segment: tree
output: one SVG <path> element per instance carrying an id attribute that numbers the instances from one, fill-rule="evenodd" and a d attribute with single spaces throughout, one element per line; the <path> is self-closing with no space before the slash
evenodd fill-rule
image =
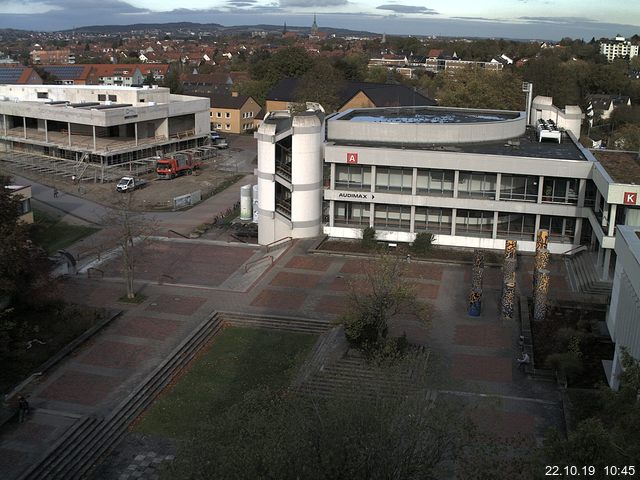
<path id="1" fill-rule="evenodd" d="M 171 64 L 162 86 L 170 88 L 170 92 L 174 94 L 182 94 L 184 90 L 181 80 L 180 81 L 181 65 L 176 62 Z"/>
<path id="2" fill-rule="evenodd" d="M 134 196 L 133 192 L 123 193 L 121 199 L 117 202 L 115 207 L 106 215 L 103 222 L 111 232 L 110 241 L 114 241 L 120 250 L 122 263 L 122 272 L 126 287 L 126 297 L 132 301 L 136 296 L 134 287 L 135 271 L 136 266 L 146 242 L 155 229 L 155 225 L 146 218 L 143 213 L 131 211 Z"/>
<path id="3" fill-rule="evenodd" d="M 328 60 L 324 59 L 317 60 L 313 67 L 302 76 L 294 94 L 297 101 L 301 103 L 309 102 L 316 102 L 321 104 L 327 113 L 331 113 L 337 110 L 341 103 L 340 93 L 344 86 L 344 79 L 339 71 L 332 66 Z"/>
<path id="4" fill-rule="evenodd" d="M 615 130 L 610 137 L 609 148 L 613 147 L 618 150 L 635 151 L 640 151 L 640 125 L 632 124 L 626 124 Z"/>
<path id="5" fill-rule="evenodd" d="M 413 393 L 401 387 L 392 396 L 373 391 L 369 384 L 355 382 L 341 388 L 334 397 L 324 398 L 303 396 L 290 391 L 274 392 L 264 388 L 249 392 L 243 400 L 209 422 L 185 445 L 169 473 L 172 478 L 207 479 L 255 479 L 259 478 L 320 480 L 363 479 L 447 478 L 458 453 L 474 446 L 474 429 L 457 402 L 450 399 L 434 405 L 420 389 Z"/>
<path id="6" fill-rule="evenodd" d="M 422 255 L 426 255 L 432 248 L 435 237 L 432 233 L 426 232 L 419 232 L 416 237 L 412 245 L 412 250 L 415 254 Z"/>
<path id="7" fill-rule="evenodd" d="M 414 288 L 404 280 L 403 276 L 405 265 L 398 257 L 381 256 L 363 267 L 363 271 L 365 278 L 350 286 L 348 312 L 338 320 L 344 325 L 346 337 L 350 344 L 370 354 L 376 354 L 384 350 L 388 343 L 387 339 L 388 323 L 393 317 L 401 315 L 413 317 L 425 321 L 424 308 L 416 299 Z M 393 340 L 394 345 L 402 348 L 402 343 Z M 392 356 L 399 352 L 394 352 L 392 348 L 389 352 Z"/>
<path id="8" fill-rule="evenodd" d="M 473 108 L 484 108 L 523 111 L 525 106 L 525 99 L 522 90 L 522 82 L 520 77 L 508 71 L 494 72 L 481 69 L 467 69 L 444 74 L 443 84 L 438 96 L 439 104 L 443 106 L 449 106 Z"/>
<path id="9" fill-rule="evenodd" d="M 284 78 L 298 78 L 305 74 L 313 65 L 313 61 L 304 49 L 297 47 L 288 47 L 278 50 L 276 53 L 265 59 L 252 64 L 250 67 L 251 78 L 255 80 L 264 80 L 268 82 L 271 87 Z"/>

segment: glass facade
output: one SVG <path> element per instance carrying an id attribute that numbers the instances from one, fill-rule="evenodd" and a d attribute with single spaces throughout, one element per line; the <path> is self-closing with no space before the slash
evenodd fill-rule
<path id="1" fill-rule="evenodd" d="M 510 175 L 504 174 L 501 176 L 500 191 L 500 200 L 524 201 L 531 202 L 537 202 L 538 194 L 539 177 L 535 176 L 530 176 Z"/>
<path id="2" fill-rule="evenodd" d="M 550 177 L 544 177 L 542 202 L 549 203 L 576 204 L 578 203 L 578 179 L 573 179 Z"/>
<path id="3" fill-rule="evenodd" d="M 374 219 L 374 228 L 383 230 L 410 231 L 411 213 L 411 207 L 409 206 L 382 204 L 376 204 L 374 210 L 375 210 Z"/>
<path id="4" fill-rule="evenodd" d="M 541 215 L 540 220 L 540 229 L 545 229 L 549 230 L 549 241 L 560 243 L 572 243 L 575 231 L 575 225 L 576 221 L 575 218 L 569 217 L 549 216 Z"/>
<path id="5" fill-rule="evenodd" d="M 503 212 L 499 212 L 498 216 L 497 231 L 497 238 L 508 239 L 533 240 L 535 232 L 535 224 L 536 216 L 532 214 L 524 214 Z"/>
<path id="6" fill-rule="evenodd" d="M 349 189 L 370 191 L 371 183 L 371 167 L 367 166 L 340 164 L 336 164 L 335 169 L 335 189 L 351 190 Z"/>
<path id="7" fill-rule="evenodd" d="M 416 233 L 421 232 L 440 233 L 450 235 L 451 233 L 452 215 L 452 209 L 427 207 L 415 207 L 415 218 L 414 229 Z"/>
<path id="8" fill-rule="evenodd" d="M 474 172 L 465 172 L 461 171 L 459 174 L 458 185 L 458 197 L 480 198 L 491 199 L 495 199 L 496 185 L 497 175 L 492 173 Z"/>
<path id="9" fill-rule="evenodd" d="M 427 195 L 452 197 L 453 195 L 454 171 L 432 170 L 418 169 L 417 174 L 417 194 Z"/>
<path id="10" fill-rule="evenodd" d="M 412 188 L 413 168 L 403 168 L 377 167 L 376 172 L 376 192 L 388 192 L 408 194 L 412 194 Z"/>
<path id="11" fill-rule="evenodd" d="M 470 236 L 488 238 L 492 238 L 494 213 L 490 211 L 470 210 L 458 209 L 456 213 L 456 236 Z"/>
<path id="12" fill-rule="evenodd" d="M 347 202 L 335 202 L 334 209 L 334 226 L 355 226 L 359 228 L 369 227 L 370 207 L 368 203 Z"/>

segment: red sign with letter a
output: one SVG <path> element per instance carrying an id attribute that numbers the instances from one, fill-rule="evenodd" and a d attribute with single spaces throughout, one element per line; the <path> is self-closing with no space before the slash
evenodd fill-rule
<path id="1" fill-rule="evenodd" d="M 622 202 L 626 205 L 636 205 L 637 203 L 637 196 L 638 194 L 634 192 L 625 192 L 624 195 L 624 202 Z"/>
<path id="2" fill-rule="evenodd" d="M 358 153 L 347 153 L 347 163 L 350 164 L 357 164 L 358 162 Z"/>

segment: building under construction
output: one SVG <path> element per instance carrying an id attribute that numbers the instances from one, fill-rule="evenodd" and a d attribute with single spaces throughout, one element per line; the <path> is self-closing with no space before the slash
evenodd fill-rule
<path id="1" fill-rule="evenodd" d="M 89 179 L 100 182 L 110 181 L 120 176 L 124 169 L 138 173 L 147 170 L 152 170 L 157 157 L 169 155 L 178 151 L 191 150 L 197 155 L 206 156 L 209 151 L 207 145 L 210 130 L 209 99 L 171 94 L 168 88 L 156 87 L 78 86 L 50 85 L 0 85 L 0 160 L 12 163 L 19 167 L 62 176 L 75 176 L 76 180 Z"/>

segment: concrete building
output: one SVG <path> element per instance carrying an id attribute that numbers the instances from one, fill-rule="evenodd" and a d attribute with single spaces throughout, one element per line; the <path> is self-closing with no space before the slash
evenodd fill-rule
<path id="1" fill-rule="evenodd" d="M 36 49 L 30 52 L 31 64 L 75 64 L 75 54 L 71 53 L 70 49 L 48 50 Z"/>
<path id="2" fill-rule="evenodd" d="M 600 53 L 606 56 L 609 62 L 611 62 L 616 58 L 626 58 L 630 59 L 639 55 L 639 45 L 635 45 L 628 41 L 622 36 L 616 36 L 613 41 L 600 43 Z"/>
<path id="3" fill-rule="evenodd" d="M 607 317 L 607 326 L 612 340 L 615 344 L 615 351 L 613 360 L 610 365 L 605 365 L 610 386 L 616 390 L 619 386 L 619 376 L 622 371 L 621 358 L 621 349 L 625 348 L 635 359 L 640 359 L 640 227 L 619 226 L 615 244 L 615 251 L 617 256 L 611 300 Z"/>
<path id="4" fill-rule="evenodd" d="M 215 130 L 221 132 L 238 134 L 254 131 L 255 118 L 262 108 L 252 97 L 233 94 L 231 95 L 215 95 L 211 96 L 211 131 Z"/>
<path id="5" fill-rule="evenodd" d="M 35 85 L 0 85 L 0 151 L 35 155 L 46 162 L 52 159 L 69 159 L 88 166 L 100 167 L 93 173 L 96 180 L 105 180 L 105 167 L 133 161 L 151 161 L 155 156 L 190 148 L 199 147 L 205 143 L 210 131 L 208 99 L 171 94 L 168 88 L 92 86 Z"/>
<path id="6" fill-rule="evenodd" d="M 639 225 L 640 165 L 635 157 L 620 159 L 587 150 L 579 142 L 581 110 L 574 106 L 557 109 L 546 96 L 533 99 L 529 122 L 525 112 L 518 112 L 431 107 L 352 109 L 327 118 L 325 141 L 318 144 L 311 142 L 295 128 L 297 118 L 281 112 L 264 119 L 269 130 L 258 130 L 258 170 L 260 175 L 261 229 L 270 232 L 259 237 L 260 243 L 303 234 L 292 212 L 305 211 L 305 222 L 322 216 L 322 233 L 339 238 L 360 238 L 364 227 L 375 227 L 378 240 L 389 242 L 412 242 L 418 232 L 434 233 L 436 244 L 459 247 L 503 249 L 506 239 L 517 239 L 519 250 L 534 252 L 536 230 L 547 229 L 550 233 L 549 249 L 553 253 L 564 253 L 582 245 L 597 253 L 597 268 L 602 280 L 609 280 L 614 259 L 615 225 Z M 299 168 L 311 168 L 308 162 L 313 158 L 323 158 L 323 192 L 317 192 L 317 178 L 306 178 L 301 188 L 315 200 L 300 207 L 293 193 L 298 191 L 289 174 Z M 317 149 L 313 154 L 305 154 L 305 167 L 297 167 L 297 155 L 290 145 L 297 145 L 298 139 L 307 147 Z M 312 195 L 323 196 L 322 212 L 317 212 L 317 198 Z M 263 199 L 264 183 L 271 182 Z"/>

